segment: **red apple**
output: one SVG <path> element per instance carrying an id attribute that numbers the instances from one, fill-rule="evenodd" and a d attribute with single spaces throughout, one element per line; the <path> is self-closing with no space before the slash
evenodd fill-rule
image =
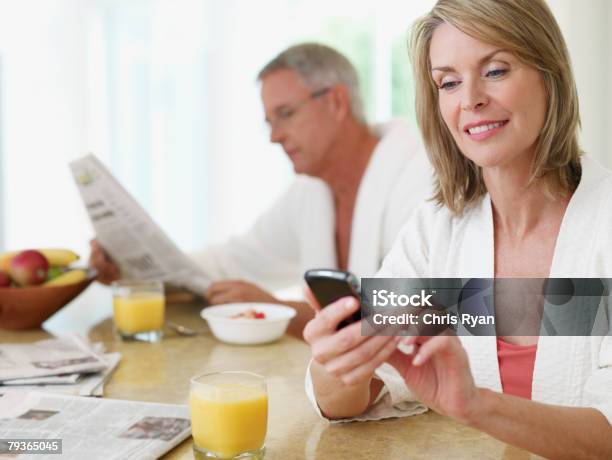
<path id="1" fill-rule="evenodd" d="M 26 250 L 21 252 L 11 259 L 10 272 L 11 277 L 18 285 L 23 286 L 37 285 L 43 283 L 47 278 L 47 273 L 49 266 L 48 262 L 44 255 L 35 250 Z"/>
<path id="2" fill-rule="evenodd" d="M 8 274 L 5 272 L 1 270 L 0 271 L 0 287 L 9 287 L 11 284 L 11 280 Z"/>

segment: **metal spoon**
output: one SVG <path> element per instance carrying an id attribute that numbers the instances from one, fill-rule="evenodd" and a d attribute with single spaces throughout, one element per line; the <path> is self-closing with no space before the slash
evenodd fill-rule
<path id="1" fill-rule="evenodd" d="M 195 336 L 199 334 L 199 332 L 195 330 L 185 326 L 169 321 L 166 324 L 180 335 L 187 336 Z"/>

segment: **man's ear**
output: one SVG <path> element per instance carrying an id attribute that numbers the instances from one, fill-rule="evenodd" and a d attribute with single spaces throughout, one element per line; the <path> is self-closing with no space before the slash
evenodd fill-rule
<path id="1" fill-rule="evenodd" d="M 341 121 L 351 114 L 350 97 L 348 89 L 343 85 L 335 85 L 330 88 L 328 98 L 332 111 L 334 117 L 337 121 Z"/>

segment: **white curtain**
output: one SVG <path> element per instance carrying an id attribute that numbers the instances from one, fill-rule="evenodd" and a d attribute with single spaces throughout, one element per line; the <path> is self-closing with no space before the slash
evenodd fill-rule
<path id="1" fill-rule="evenodd" d="M 612 77 L 612 4 L 609 0 L 588 0 L 580 2 L 573 0 L 549 0 L 549 4 L 561 27 L 569 48 L 579 95 L 582 126 L 581 135 L 581 144 L 585 152 L 596 158 L 607 167 L 612 168 L 612 88 L 610 84 Z"/>
<path id="2" fill-rule="evenodd" d="M 72 0 L 20 1 L 0 0 L 0 58 L 2 62 L 2 78 L 0 82 L 1 158 L 2 211 L 1 224 L 3 239 L 0 243 L 1 249 L 48 245 L 71 247 L 82 250 L 88 236 L 88 224 L 66 165 L 70 157 L 87 149 L 86 118 L 85 32 L 86 2 L 76 2 Z"/>

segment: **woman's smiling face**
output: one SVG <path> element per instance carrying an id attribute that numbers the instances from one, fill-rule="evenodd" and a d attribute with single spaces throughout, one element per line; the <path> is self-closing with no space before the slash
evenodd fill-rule
<path id="1" fill-rule="evenodd" d="M 522 63 L 511 53 L 498 47 L 480 41 L 462 32 L 448 23 L 443 23 L 434 30 L 430 47 L 430 57 L 432 77 L 439 90 L 439 107 L 443 119 L 462 153 L 476 164 L 484 168 L 507 167 L 517 162 L 531 165 L 537 141 L 545 121 L 547 100 L 543 79 L 539 71 Z"/>

